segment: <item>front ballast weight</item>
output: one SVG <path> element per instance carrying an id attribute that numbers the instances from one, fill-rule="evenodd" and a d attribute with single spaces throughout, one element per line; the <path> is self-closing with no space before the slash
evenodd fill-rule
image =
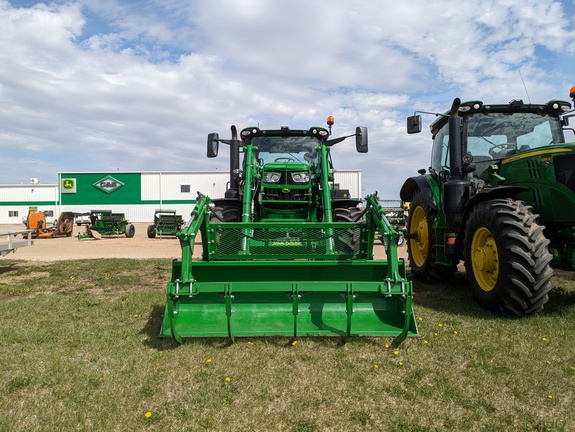
<path id="1" fill-rule="evenodd" d="M 228 337 L 233 341 L 237 337 L 260 336 L 392 336 L 397 343 L 417 334 L 412 305 L 412 283 L 406 279 L 405 261 L 397 257 L 397 245 L 401 234 L 395 231 L 385 217 L 376 194 L 365 197 L 365 214 L 360 222 L 304 222 L 300 221 L 232 222 L 210 222 L 211 199 L 201 194 L 187 225 L 177 234 L 182 248 L 182 258 L 172 262 L 172 276 L 167 285 L 165 310 L 160 337 L 172 337 L 182 344 L 184 338 L 201 337 Z M 383 241 L 386 253 L 386 260 L 374 260 L 374 241 Z M 192 259 L 195 238 L 201 233 L 202 259 Z"/>

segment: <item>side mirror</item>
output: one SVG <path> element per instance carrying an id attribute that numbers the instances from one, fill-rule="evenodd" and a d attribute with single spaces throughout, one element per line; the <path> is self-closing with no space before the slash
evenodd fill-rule
<path id="1" fill-rule="evenodd" d="M 362 153 L 367 153 L 368 151 L 368 137 L 367 128 L 365 127 L 357 127 L 356 130 L 356 146 L 357 152 Z"/>
<path id="2" fill-rule="evenodd" d="M 218 133 L 211 133 L 208 135 L 207 144 L 207 157 L 210 158 L 217 157 L 218 153 L 219 145 L 219 137 Z"/>
<path id="3" fill-rule="evenodd" d="M 422 124 L 421 115 L 415 115 L 407 118 L 407 133 L 409 134 L 420 133 L 422 129 Z"/>

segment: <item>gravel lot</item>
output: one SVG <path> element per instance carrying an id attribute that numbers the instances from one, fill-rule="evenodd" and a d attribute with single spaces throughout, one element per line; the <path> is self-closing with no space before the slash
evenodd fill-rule
<path id="1" fill-rule="evenodd" d="M 151 239 L 147 237 L 147 228 L 150 223 L 135 223 L 135 234 L 134 238 L 118 237 L 104 237 L 100 240 L 90 239 L 78 240 L 77 234 L 84 231 L 85 227 L 74 226 L 74 237 L 45 238 L 35 239 L 33 246 L 20 248 L 13 253 L 6 255 L 3 259 L 14 259 L 36 261 L 50 261 L 99 258 L 131 258 L 135 259 L 144 258 L 165 258 L 172 259 L 181 257 L 181 249 L 178 239 L 174 237 L 158 237 Z M 24 225 L 0 225 L 0 232 L 19 231 L 24 229 Z M 384 247 L 380 245 L 375 247 L 375 255 L 378 260 L 385 257 Z M 399 257 L 407 258 L 406 246 L 398 247 Z M 201 253 L 201 244 L 197 244 L 194 251 L 194 257 L 199 257 Z"/>

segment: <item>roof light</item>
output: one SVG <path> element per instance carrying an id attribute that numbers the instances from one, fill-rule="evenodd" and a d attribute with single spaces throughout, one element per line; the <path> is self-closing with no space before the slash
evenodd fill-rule
<path id="1" fill-rule="evenodd" d="M 570 90 L 570 97 L 575 98 L 575 86 L 573 86 Z"/>
<path id="2" fill-rule="evenodd" d="M 334 124 L 334 117 L 330 115 L 330 116 L 327 117 L 327 123 L 330 127 L 331 126 Z M 575 89 L 575 86 L 574 88 L 571 90 Z"/>

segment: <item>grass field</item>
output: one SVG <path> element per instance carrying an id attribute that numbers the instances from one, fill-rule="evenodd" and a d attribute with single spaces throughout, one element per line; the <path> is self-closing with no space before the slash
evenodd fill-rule
<path id="1" fill-rule="evenodd" d="M 303 431 L 575 431 L 575 275 L 554 276 L 551 297 L 544 313 L 528 319 L 502 319 L 479 308 L 471 298 L 461 274 L 449 285 L 433 286 L 414 283 L 416 313 L 420 336 L 393 347 L 390 338 L 297 338 L 244 338 L 233 344 L 221 339 L 193 339 L 180 346 L 171 340 L 157 339 L 164 307 L 164 290 L 171 271 L 170 260 L 99 260 L 46 263 L 0 260 L 0 431 Z"/>

